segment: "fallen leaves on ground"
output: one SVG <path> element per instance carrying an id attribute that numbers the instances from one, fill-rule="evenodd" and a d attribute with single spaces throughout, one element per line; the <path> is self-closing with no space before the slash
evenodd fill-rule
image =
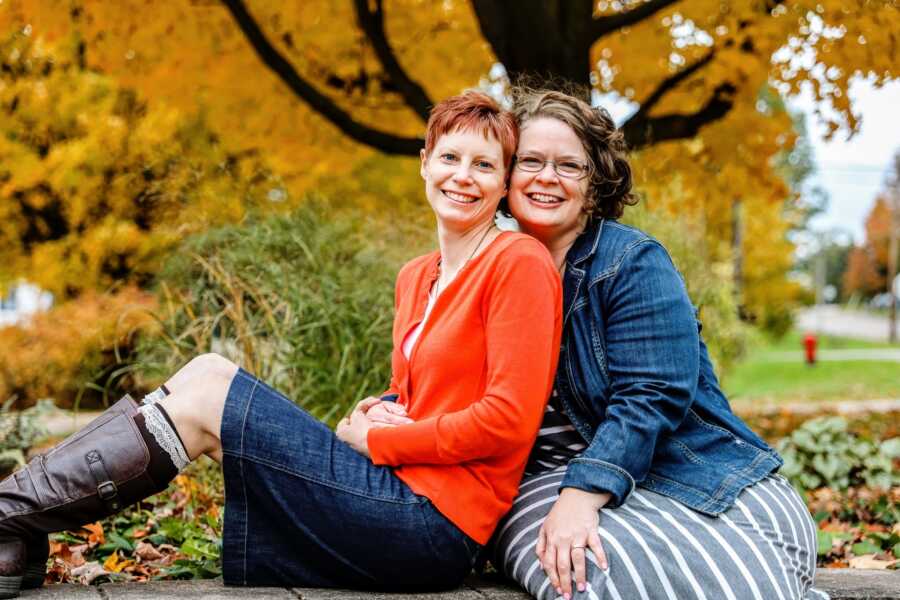
<path id="1" fill-rule="evenodd" d="M 751 428 L 768 442 L 774 444 L 779 439 L 789 435 L 801 425 L 813 416 L 837 415 L 826 403 L 813 415 L 793 411 L 788 407 L 773 413 L 762 413 L 750 410 L 741 411 L 740 416 Z M 900 436 L 900 410 L 881 413 L 877 412 L 857 414 L 849 414 L 841 415 L 848 421 L 848 432 L 870 440 L 883 440 Z"/>
<path id="2" fill-rule="evenodd" d="M 844 492 L 823 488 L 807 493 L 807 504 L 818 525 L 817 542 L 818 565 L 826 567 L 839 568 L 894 569 L 900 568 L 900 486 L 888 490 L 881 490 L 866 488 L 851 488 Z"/>
<path id="3" fill-rule="evenodd" d="M 89 524 L 78 531 L 51 535 L 47 582 L 92 584 L 113 581 L 143 581 L 154 579 L 212 578 L 221 575 L 220 556 L 221 552 L 222 478 L 217 465 L 208 461 L 191 464 L 186 472 L 178 476 L 166 491 L 101 522 Z"/>

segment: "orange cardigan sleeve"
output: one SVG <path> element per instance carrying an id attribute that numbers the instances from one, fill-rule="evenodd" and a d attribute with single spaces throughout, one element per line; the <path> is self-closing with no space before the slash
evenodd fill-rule
<path id="1" fill-rule="evenodd" d="M 556 368 L 561 326 L 561 289 L 559 277 L 546 250 L 535 242 L 523 245 L 526 251 L 505 253 L 498 260 L 484 296 L 485 331 L 487 343 L 487 381 L 484 395 L 462 410 L 427 418 L 411 424 L 370 430 L 367 438 L 373 463 L 395 466 L 406 464 L 454 464 L 510 452 L 514 448 L 532 444 L 540 424 Z"/>

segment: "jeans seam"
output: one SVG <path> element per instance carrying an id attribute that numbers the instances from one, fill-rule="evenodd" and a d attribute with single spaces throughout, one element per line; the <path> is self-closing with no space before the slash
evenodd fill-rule
<path id="1" fill-rule="evenodd" d="M 698 465 L 709 466 L 710 463 L 696 455 L 691 448 L 684 443 L 676 439 L 673 438 L 668 441 L 673 444 L 681 448 L 686 458 L 691 462 Z"/>
<path id="2" fill-rule="evenodd" d="M 246 484 L 246 478 L 244 474 L 244 466 L 243 461 L 239 461 L 240 466 L 242 490 L 242 498 L 244 511 L 243 526 L 243 535 L 244 539 L 242 555 L 242 574 L 243 584 L 247 585 L 247 560 L 248 528 L 249 510 L 247 501 Z M 254 384 L 247 400 L 241 426 L 241 441 L 240 446 L 242 455 L 244 452 L 244 436 L 246 429 L 246 424 L 254 394 L 259 380 L 254 377 Z"/>
<path id="3" fill-rule="evenodd" d="M 421 502 L 417 499 L 413 499 L 405 501 L 362 493 L 358 490 L 338 485 L 330 481 L 316 478 L 305 473 L 301 473 L 290 469 L 266 459 L 245 454 L 225 453 L 242 461 L 246 461 L 256 463 L 322 486 L 323 486 L 370 500 L 401 505 L 413 505 Z"/>
<path id="4" fill-rule="evenodd" d="M 726 435 L 734 439 L 739 439 L 734 433 L 722 427 L 708 422 L 699 416 L 692 408 L 688 410 L 688 414 L 692 420 L 693 420 L 700 426 Z M 708 390 L 710 389 L 708 383 L 704 381 L 704 386 Z"/>
<path id="5" fill-rule="evenodd" d="M 435 557 L 440 557 L 428 524 L 428 520 L 425 515 L 425 502 L 419 502 L 419 510 L 422 520 L 429 547 L 431 548 L 432 555 Z"/>

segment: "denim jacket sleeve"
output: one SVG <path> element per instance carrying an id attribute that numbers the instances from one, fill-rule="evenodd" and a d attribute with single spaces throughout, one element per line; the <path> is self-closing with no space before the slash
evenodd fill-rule
<path id="1" fill-rule="evenodd" d="M 649 471 L 658 439 L 677 428 L 686 415 L 696 390 L 699 374 L 699 335 L 694 311 L 683 282 L 665 249 L 655 240 L 644 238 L 626 250 L 617 270 L 608 279 L 596 283 L 600 288 L 588 292 L 592 301 L 600 304 L 592 307 L 592 318 L 605 343 L 609 388 L 605 414 L 588 447 L 581 456 L 570 462 L 561 487 L 574 487 L 593 492 L 609 492 L 612 496 L 607 506 L 617 507 L 625 501 L 637 482 L 641 482 Z"/>

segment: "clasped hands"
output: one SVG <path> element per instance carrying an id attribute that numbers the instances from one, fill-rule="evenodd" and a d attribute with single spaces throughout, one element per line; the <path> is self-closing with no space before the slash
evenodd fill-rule
<path id="1" fill-rule="evenodd" d="M 370 457 L 367 440 L 368 433 L 371 428 L 394 426 L 414 422 L 407 415 L 404 407 L 396 402 L 388 402 L 375 397 L 369 397 L 360 401 L 353 410 L 350 415 L 339 422 L 336 429 L 336 436 L 355 450 L 366 457 Z"/>

